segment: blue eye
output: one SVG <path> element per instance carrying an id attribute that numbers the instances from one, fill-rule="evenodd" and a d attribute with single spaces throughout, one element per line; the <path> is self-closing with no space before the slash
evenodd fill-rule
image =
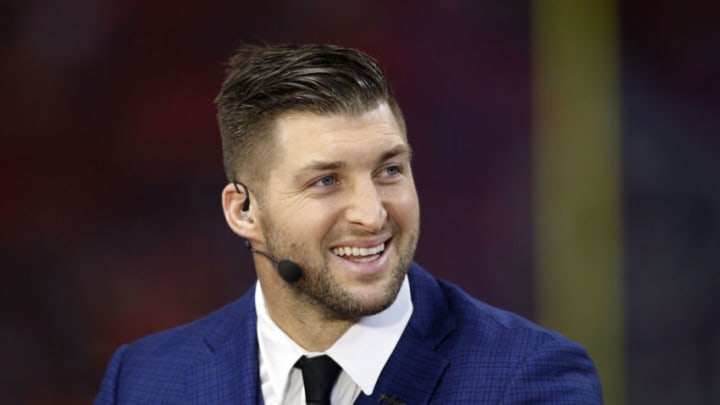
<path id="1" fill-rule="evenodd" d="M 330 176 L 325 176 L 319 179 L 315 184 L 319 186 L 331 186 L 337 183 L 335 176 L 332 176 L 328 175 Z"/>
<path id="2" fill-rule="evenodd" d="M 393 177 L 398 175 L 402 172 L 399 166 L 388 166 L 385 170 L 387 175 Z"/>

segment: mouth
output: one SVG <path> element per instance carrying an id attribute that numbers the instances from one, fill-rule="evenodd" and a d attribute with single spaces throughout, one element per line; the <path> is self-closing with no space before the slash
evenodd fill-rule
<path id="1" fill-rule="evenodd" d="M 371 262 L 380 258 L 385 250 L 387 244 L 391 241 L 389 240 L 371 247 L 363 247 L 339 246 L 330 250 L 333 254 L 346 260 L 363 263 Z"/>

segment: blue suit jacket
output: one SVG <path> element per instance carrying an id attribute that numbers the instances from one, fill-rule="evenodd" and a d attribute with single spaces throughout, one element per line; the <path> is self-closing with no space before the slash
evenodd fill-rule
<path id="1" fill-rule="evenodd" d="M 384 369 L 371 396 L 360 395 L 356 404 L 562 404 L 602 404 L 600 384 L 592 361 L 582 347 L 558 334 L 544 329 L 516 315 L 494 308 L 471 297 L 453 285 L 434 278 L 414 263 L 409 274 L 414 311 L 407 327 Z M 118 349 L 111 360 L 95 404 L 262 404 L 259 379 L 254 294 L 252 290 L 235 302 L 193 323 L 147 337 Z"/>

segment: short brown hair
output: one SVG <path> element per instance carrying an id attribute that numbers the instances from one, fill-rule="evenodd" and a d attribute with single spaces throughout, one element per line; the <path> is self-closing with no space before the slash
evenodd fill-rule
<path id="1" fill-rule="evenodd" d="M 277 117 L 288 112 L 308 112 L 320 114 L 359 114 L 371 110 L 385 102 L 391 107 L 401 129 L 405 130 L 401 111 L 394 98 L 384 74 L 376 61 L 368 55 L 358 50 L 329 45 L 268 45 L 264 46 L 246 45 L 238 49 L 227 64 L 226 76 L 219 94 L 215 100 L 218 110 L 217 116 L 222 139 L 224 165 L 228 181 L 259 179 L 264 167 L 261 163 L 272 161 L 271 150 L 272 133 Z"/>

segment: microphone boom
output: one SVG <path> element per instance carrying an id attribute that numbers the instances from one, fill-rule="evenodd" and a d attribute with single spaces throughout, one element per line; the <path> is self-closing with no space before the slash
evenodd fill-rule
<path id="1" fill-rule="evenodd" d="M 251 252 L 259 254 L 265 257 L 275 265 L 279 276 L 289 283 L 296 283 L 302 276 L 302 270 L 301 266 L 294 262 L 286 259 L 278 261 L 267 253 L 254 249 L 248 240 L 245 241 L 246 246 Z"/>

